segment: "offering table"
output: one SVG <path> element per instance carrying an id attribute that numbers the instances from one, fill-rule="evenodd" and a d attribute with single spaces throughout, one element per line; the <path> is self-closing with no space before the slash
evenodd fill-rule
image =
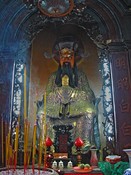
<path id="1" fill-rule="evenodd" d="M 102 175 L 104 174 L 99 172 L 99 173 L 94 172 L 84 173 L 73 172 L 72 174 L 71 172 L 69 173 L 70 172 L 66 173 L 65 171 L 64 175 Z"/>
<path id="2" fill-rule="evenodd" d="M 65 170 L 58 172 L 60 171 L 57 171 L 59 175 L 105 175 L 99 170 L 93 170 L 90 172 L 76 172 L 73 170 L 63 169 Z"/>

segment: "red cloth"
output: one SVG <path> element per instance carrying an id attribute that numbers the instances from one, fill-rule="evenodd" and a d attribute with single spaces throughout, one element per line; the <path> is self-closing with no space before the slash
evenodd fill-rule
<path id="1" fill-rule="evenodd" d="M 104 175 L 101 173 L 64 173 L 64 175 Z"/>

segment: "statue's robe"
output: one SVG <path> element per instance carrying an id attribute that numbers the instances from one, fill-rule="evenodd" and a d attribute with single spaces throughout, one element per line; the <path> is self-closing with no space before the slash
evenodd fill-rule
<path id="1" fill-rule="evenodd" d="M 89 145 L 92 144 L 93 126 L 93 119 L 97 114 L 97 112 L 95 104 L 95 96 L 89 85 L 86 75 L 82 72 L 78 70 L 78 86 L 74 88 L 73 88 L 69 86 L 64 86 L 58 87 L 55 83 L 57 72 L 53 73 L 49 79 L 49 81 L 46 90 L 47 98 L 46 105 L 47 135 L 51 137 L 53 140 L 54 136 L 54 132 L 53 129 L 52 129 L 54 125 L 67 125 L 72 124 L 73 126 L 72 134 L 74 141 L 76 137 L 80 137 L 88 143 Z M 38 105 L 38 117 L 40 117 L 43 112 L 43 108 L 44 110 L 43 104 L 39 102 Z"/>

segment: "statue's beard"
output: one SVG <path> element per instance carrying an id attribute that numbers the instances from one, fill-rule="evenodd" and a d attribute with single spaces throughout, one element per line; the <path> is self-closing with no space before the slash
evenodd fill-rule
<path id="1" fill-rule="evenodd" d="M 69 86 L 71 86 L 73 88 L 77 87 L 78 83 L 78 80 L 77 67 L 75 63 L 73 68 L 72 68 L 70 63 L 68 62 L 66 62 L 62 65 L 64 66 L 59 65 L 56 76 L 56 80 L 55 81 L 56 85 L 60 87 L 61 85 L 62 87 L 62 78 L 65 74 L 66 75 L 69 77 Z"/>

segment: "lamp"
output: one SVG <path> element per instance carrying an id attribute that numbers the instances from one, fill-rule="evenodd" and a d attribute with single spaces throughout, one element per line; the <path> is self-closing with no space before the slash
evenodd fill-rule
<path id="1" fill-rule="evenodd" d="M 81 147 L 82 147 L 84 143 L 82 139 L 80 137 L 76 138 L 76 139 L 74 143 L 76 147 L 77 153 L 77 159 L 78 165 L 81 164 L 82 157 L 81 156 Z"/>
<path id="2" fill-rule="evenodd" d="M 53 144 L 52 139 L 51 141 L 50 137 L 47 137 L 46 140 L 46 145 L 47 147 L 51 147 Z"/>
<path id="3" fill-rule="evenodd" d="M 78 138 L 77 137 L 75 141 L 75 145 L 77 148 L 81 148 L 83 145 L 84 144 L 83 140 L 79 137 Z"/>
<path id="4" fill-rule="evenodd" d="M 51 168 L 52 166 L 53 155 L 51 151 L 50 152 L 50 148 L 53 144 L 52 139 L 51 141 L 50 137 L 47 137 L 46 140 L 45 144 L 46 144 L 47 149 L 46 162 L 46 166 L 47 168 Z"/>

